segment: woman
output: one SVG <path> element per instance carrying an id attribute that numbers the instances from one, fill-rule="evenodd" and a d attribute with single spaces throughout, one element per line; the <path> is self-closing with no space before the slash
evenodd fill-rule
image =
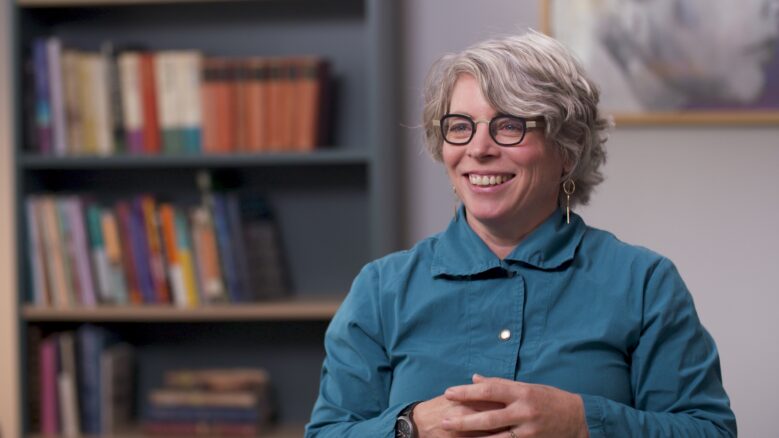
<path id="1" fill-rule="evenodd" d="M 433 437 L 482 436 L 515 438 L 525 436 L 735 436 L 735 420 L 721 382 L 718 357 L 714 342 L 699 322 L 689 293 L 671 262 L 649 250 L 624 244 L 608 233 L 588 227 L 570 208 L 587 202 L 593 187 L 602 181 L 606 121 L 597 113 L 598 92 L 563 45 L 536 32 L 521 36 L 490 40 L 438 61 L 426 84 L 424 124 L 429 151 L 444 165 L 462 206 L 446 230 L 408 249 L 365 265 L 327 331 L 320 393 L 305 434 L 310 437 Z"/>

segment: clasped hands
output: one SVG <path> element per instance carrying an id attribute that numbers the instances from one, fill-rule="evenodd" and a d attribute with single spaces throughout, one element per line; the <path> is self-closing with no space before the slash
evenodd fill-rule
<path id="1" fill-rule="evenodd" d="M 472 384 L 450 387 L 442 395 L 418 404 L 414 409 L 413 416 L 420 438 L 480 437 L 501 438 L 542 437 L 589 437 L 581 396 L 549 386 L 519 382 L 500 378 L 489 378 L 474 374 Z"/>

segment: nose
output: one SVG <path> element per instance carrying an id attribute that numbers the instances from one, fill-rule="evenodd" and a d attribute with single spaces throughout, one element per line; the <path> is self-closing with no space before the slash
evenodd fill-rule
<path id="1" fill-rule="evenodd" d="M 467 149 L 467 155 L 473 158 L 483 158 L 496 155 L 498 153 L 499 147 L 492 138 L 489 133 L 489 121 L 475 121 L 475 130 L 474 135 L 470 142 L 466 145 Z"/>

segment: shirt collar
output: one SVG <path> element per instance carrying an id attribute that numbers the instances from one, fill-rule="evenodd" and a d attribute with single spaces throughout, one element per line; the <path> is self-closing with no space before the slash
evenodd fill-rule
<path id="1" fill-rule="evenodd" d="M 554 269 L 572 259 L 584 233 L 586 226 L 579 215 L 571 213 L 571 222 L 567 225 L 563 211 L 557 209 L 546 220 L 527 236 L 521 242 L 504 260 L 508 263 L 523 263 L 541 269 Z M 467 276 L 481 273 L 496 268 L 505 266 L 499 258 L 494 254 L 468 224 L 465 217 L 465 211 L 462 206 L 458 211 L 456 218 L 451 221 L 447 229 L 439 235 L 439 240 L 434 252 L 431 270 L 433 275 Z"/>

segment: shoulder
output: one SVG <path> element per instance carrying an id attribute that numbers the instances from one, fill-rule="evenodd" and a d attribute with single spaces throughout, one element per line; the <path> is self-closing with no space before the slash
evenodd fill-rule
<path id="1" fill-rule="evenodd" d="M 361 275 L 366 274 L 375 276 L 377 280 L 384 284 L 395 279 L 407 277 L 425 269 L 429 272 L 430 266 L 432 261 L 442 233 L 437 233 L 418 242 L 411 248 L 391 253 L 386 255 L 367 264 L 362 270 Z"/>
<path id="2" fill-rule="evenodd" d="M 659 265 L 672 263 L 666 257 L 655 251 L 646 247 L 625 242 L 612 233 L 595 227 L 587 226 L 581 242 L 580 254 L 596 259 L 601 264 L 607 266 L 623 266 L 628 265 L 632 267 L 653 270 Z"/>

